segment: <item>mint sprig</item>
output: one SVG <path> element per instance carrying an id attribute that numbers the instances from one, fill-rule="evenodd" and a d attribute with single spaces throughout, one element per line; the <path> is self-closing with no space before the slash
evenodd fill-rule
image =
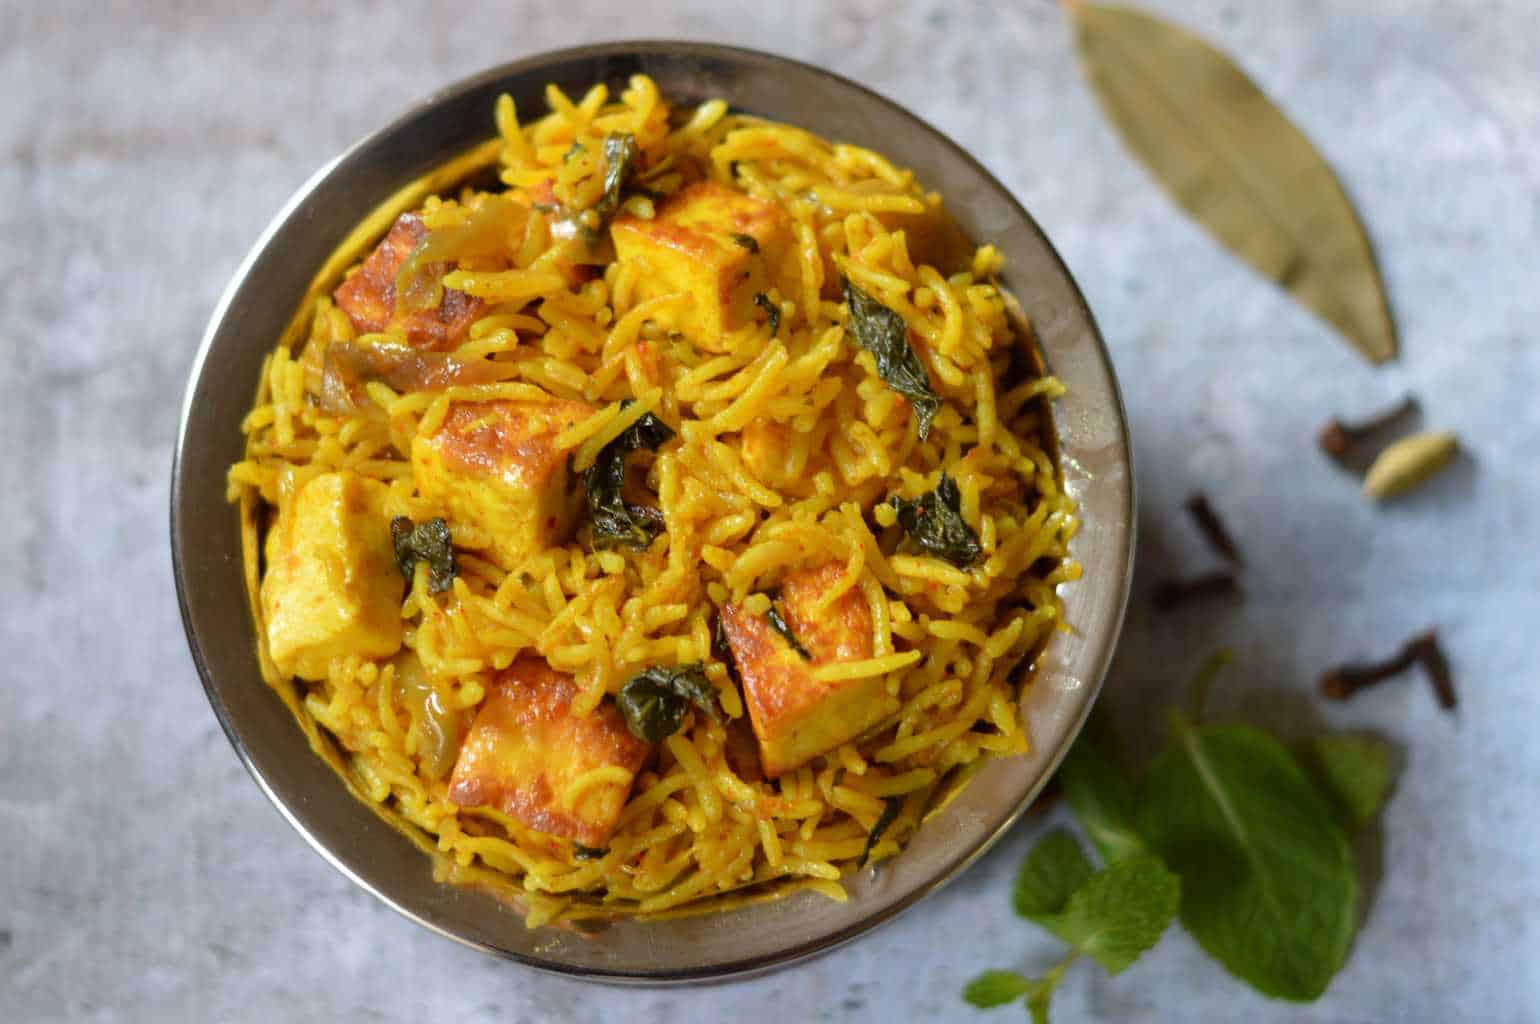
<path id="1" fill-rule="evenodd" d="M 1385 742 L 1368 736 L 1343 734 L 1317 737 L 1296 748 L 1295 754 L 1308 775 L 1332 805 L 1345 829 L 1356 832 L 1366 826 L 1380 810 L 1388 797 L 1392 779 L 1389 747 Z"/>
<path id="2" fill-rule="evenodd" d="M 989 970 L 975 978 L 964 991 L 964 998 L 981 1009 L 1002 1005 L 1023 997 L 1034 1020 L 1047 1021 L 1049 1003 L 1068 966 L 1081 956 L 1091 957 L 1113 976 L 1129 966 L 1159 939 L 1178 912 L 1180 881 L 1156 858 L 1148 853 L 1135 855 L 1095 870 L 1071 834 L 1055 830 L 1038 843 L 1023 862 L 1012 894 L 1015 912 L 1052 932 L 1071 948 L 1063 960 L 1036 979 L 1011 971 Z"/>
<path id="3" fill-rule="evenodd" d="M 1357 926 L 1358 884 L 1347 833 L 1364 827 L 1383 806 L 1393 784 L 1389 749 L 1369 736 L 1328 735 L 1301 744 L 1293 753 L 1269 733 L 1249 725 L 1201 723 L 1207 691 L 1230 658 L 1224 651 L 1208 660 L 1194 682 L 1187 712 L 1172 710 L 1169 742 L 1138 780 L 1125 770 L 1116 738 L 1104 716 L 1094 715 L 1061 766 L 1059 778 L 1072 811 L 1107 865 L 1097 871 L 1074 836 L 1060 829 L 1044 837 L 1025 858 L 1012 889 L 1014 911 L 1055 935 L 1071 948 L 1059 963 L 1035 979 L 1014 971 L 988 971 L 974 979 L 963 995 L 980 1008 L 1023 1000 L 1035 1021 L 1047 1021 L 1049 1003 L 1070 964 L 1085 955 L 1116 975 L 1150 949 L 1177 915 L 1199 944 L 1232 974 L 1268 996 L 1299 1001 L 1318 998 L 1345 962 Z"/>
<path id="4" fill-rule="evenodd" d="M 1346 960 L 1356 927 L 1357 879 L 1348 842 L 1329 807 L 1279 740 L 1251 725 L 1196 726 L 1176 713 L 1171 744 L 1151 764 L 1141 803 L 1140 828 L 1152 847 L 1185 882 L 1181 921 L 1202 947 L 1234 975 L 1266 995 L 1298 1001 L 1317 999 Z"/>

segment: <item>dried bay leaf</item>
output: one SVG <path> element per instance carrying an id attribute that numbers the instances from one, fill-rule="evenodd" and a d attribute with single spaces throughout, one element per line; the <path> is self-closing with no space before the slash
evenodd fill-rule
<path id="1" fill-rule="evenodd" d="M 1289 291 L 1298 301 L 1334 326 L 1372 362 L 1384 362 L 1396 354 L 1395 329 L 1368 236 L 1334 173 L 1309 141 L 1230 59 L 1199 38 L 1158 18 L 1127 8 L 1071 0 L 1068 4 L 1086 76 L 1103 110 L 1127 144 L 1172 198 L 1231 251 Z"/>

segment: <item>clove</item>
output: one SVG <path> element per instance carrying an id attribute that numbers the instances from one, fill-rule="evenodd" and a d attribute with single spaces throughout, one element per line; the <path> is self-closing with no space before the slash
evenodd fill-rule
<path id="1" fill-rule="evenodd" d="M 1236 577 L 1227 570 L 1218 570 L 1191 577 L 1163 580 L 1156 585 L 1152 598 L 1155 609 L 1160 612 L 1170 611 L 1194 601 L 1210 599 L 1239 593 L 1240 589 Z"/>
<path id="2" fill-rule="evenodd" d="M 1212 548 L 1230 562 L 1239 565 L 1244 561 L 1230 533 L 1206 496 L 1201 491 L 1190 495 L 1185 506 L 1201 532 Z"/>
<path id="3" fill-rule="evenodd" d="M 1400 675 L 1414 666 L 1420 665 L 1426 673 L 1439 704 L 1447 710 L 1456 707 L 1457 699 L 1448 662 L 1438 642 L 1436 631 L 1430 630 L 1409 639 L 1395 655 L 1381 662 L 1343 665 L 1329 670 L 1320 678 L 1319 691 L 1326 698 L 1341 701 L 1349 699 L 1358 691 Z"/>
<path id="4" fill-rule="evenodd" d="M 1352 450 L 1356 445 L 1413 414 L 1419 408 L 1415 396 L 1408 395 L 1395 405 L 1363 421 L 1353 424 L 1345 424 L 1335 416 L 1322 427 L 1318 436 L 1318 444 L 1326 454 L 1340 463 L 1344 463 Z"/>
<path id="5" fill-rule="evenodd" d="M 1419 660 L 1428 675 L 1429 680 L 1441 707 L 1447 710 L 1453 710 L 1457 704 L 1457 697 L 1453 684 L 1452 675 L 1448 661 L 1438 642 L 1436 631 L 1430 630 L 1414 639 L 1413 643 L 1417 646 Z"/>

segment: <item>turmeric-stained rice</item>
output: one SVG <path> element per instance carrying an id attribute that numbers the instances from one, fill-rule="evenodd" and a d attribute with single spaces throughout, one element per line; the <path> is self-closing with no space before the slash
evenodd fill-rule
<path id="1" fill-rule="evenodd" d="M 955 773 L 981 758 L 1027 750 L 1017 699 L 1024 666 L 1061 621 L 1057 586 L 1080 575 L 1066 548 L 1076 529 L 1075 504 L 1060 488 L 1047 403 L 1061 391 L 1007 315 L 998 251 L 961 245 L 936 196 L 877 153 L 732 111 L 721 100 L 676 110 L 640 75 L 615 98 L 600 84 L 578 99 L 547 89 L 548 115 L 525 122 L 508 96 L 495 107 L 497 137 L 400 192 L 367 219 L 320 273 L 294 323 L 267 360 L 228 492 L 241 509 L 246 567 L 265 675 L 357 794 L 437 854 L 445 878 L 496 886 L 519 898 L 530 926 L 614 915 L 668 916 L 809 887 L 843 900 L 842 878 L 861 861 L 895 855 Z"/>

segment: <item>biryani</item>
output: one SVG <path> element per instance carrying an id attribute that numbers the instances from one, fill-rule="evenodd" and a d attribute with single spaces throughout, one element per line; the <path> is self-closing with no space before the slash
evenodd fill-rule
<path id="1" fill-rule="evenodd" d="M 1056 466 L 1048 402 L 1062 390 L 1045 372 L 999 278 L 1001 253 L 961 238 L 936 195 L 878 153 L 732 110 L 721 99 L 676 109 L 647 77 L 633 77 L 617 97 L 598 84 L 577 100 L 548 87 L 544 116 L 525 121 L 507 95 L 495 104 L 496 137 L 393 195 L 342 243 L 266 361 L 228 493 L 240 510 L 247 577 L 264 675 L 352 790 L 430 851 L 445 879 L 515 893 L 530 925 L 693 912 L 809 888 L 843 901 L 842 877 L 891 856 L 985 759 L 1028 750 L 1017 702 L 1035 652 L 1062 622 L 1058 586 L 1080 575 L 1066 550 L 1077 521 Z"/>

